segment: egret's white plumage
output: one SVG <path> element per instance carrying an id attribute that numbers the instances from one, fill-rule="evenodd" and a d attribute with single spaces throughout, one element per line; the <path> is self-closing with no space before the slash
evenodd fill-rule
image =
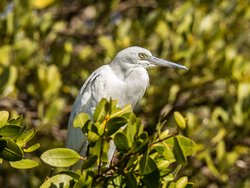
<path id="1" fill-rule="evenodd" d="M 152 56 L 151 52 L 143 48 L 134 46 L 125 49 L 119 52 L 111 63 L 103 66 L 99 68 L 91 74 L 82 87 L 74 103 L 68 125 L 68 129 L 66 143 L 66 147 L 73 149 L 78 152 L 83 156 L 85 156 L 88 144 L 86 136 L 82 133 L 81 129 L 73 127 L 73 121 L 77 114 L 81 112 L 86 112 L 92 117 L 95 108 L 99 101 L 103 98 L 118 100 L 118 106 L 123 107 L 130 103 L 133 108 L 142 97 L 149 83 L 149 77 L 146 68 L 158 65 L 187 69 L 186 67 Z"/>

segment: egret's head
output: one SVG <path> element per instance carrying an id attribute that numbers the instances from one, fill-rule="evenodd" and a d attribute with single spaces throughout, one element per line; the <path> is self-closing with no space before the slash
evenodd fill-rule
<path id="1" fill-rule="evenodd" d="M 129 65 L 130 66 L 136 67 L 140 66 L 146 68 L 152 67 L 156 65 L 159 65 L 169 67 L 184 69 L 188 70 L 187 69 L 186 67 L 169 61 L 155 57 L 153 56 L 149 50 L 140 47 L 134 46 L 133 47 L 129 47 L 120 51 L 116 56 L 115 58 L 115 62 L 120 63 L 124 63 Z"/>

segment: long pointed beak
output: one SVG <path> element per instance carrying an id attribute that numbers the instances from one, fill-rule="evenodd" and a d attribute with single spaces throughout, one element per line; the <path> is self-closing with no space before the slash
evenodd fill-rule
<path id="1" fill-rule="evenodd" d="M 188 68 L 182 65 L 169 61 L 159 58 L 153 56 L 149 58 L 149 62 L 155 65 L 165 66 L 167 67 L 176 68 L 188 70 Z"/>

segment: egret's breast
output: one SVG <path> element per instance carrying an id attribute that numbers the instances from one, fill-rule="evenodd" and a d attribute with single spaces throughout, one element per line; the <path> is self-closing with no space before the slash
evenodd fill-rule
<path id="1" fill-rule="evenodd" d="M 118 101 L 119 106 L 123 107 L 124 106 L 128 104 L 130 104 L 133 106 L 141 99 L 144 94 L 146 89 L 149 84 L 149 79 L 147 71 L 143 68 L 137 67 L 139 68 L 134 68 L 127 72 L 125 76 L 121 77 L 114 74 L 110 74 L 109 77 L 110 82 L 106 85 L 107 89 L 107 97 L 111 97 L 113 99 L 117 99 Z"/>

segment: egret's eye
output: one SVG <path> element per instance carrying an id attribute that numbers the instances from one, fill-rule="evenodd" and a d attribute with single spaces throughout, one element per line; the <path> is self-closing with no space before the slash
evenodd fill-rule
<path id="1" fill-rule="evenodd" d="M 138 56 L 141 58 L 139 59 L 144 59 L 142 60 L 147 59 L 147 55 L 143 53 L 139 53 Z"/>

